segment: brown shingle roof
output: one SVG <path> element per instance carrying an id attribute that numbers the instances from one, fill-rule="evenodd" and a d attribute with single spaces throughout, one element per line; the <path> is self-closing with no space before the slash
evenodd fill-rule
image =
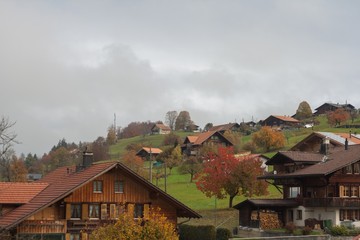
<path id="1" fill-rule="evenodd" d="M 163 124 L 158 123 L 154 125 L 153 128 L 157 127 L 158 128 L 162 130 L 169 131 L 171 131 L 171 128 L 170 127 Z"/>
<path id="2" fill-rule="evenodd" d="M 150 189 L 159 193 L 162 198 L 177 209 L 178 217 L 200 218 L 201 216 L 191 209 L 152 184 L 119 162 L 103 162 L 94 164 L 83 170 L 75 172 L 75 166 L 69 167 L 61 167 L 52 172 L 38 182 L 50 184 L 42 191 L 27 203 L 17 208 L 0 218 L 0 227 L 9 229 L 15 226 L 27 218 L 39 211 L 62 199 L 77 189 L 113 168 L 117 166 L 133 177 L 134 180 Z"/>
<path id="3" fill-rule="evenodd" d="M 42 183 L 34 182 L 30 183 L 22 182 L 0 182 L 0 204 L 20 204 L 27 203 L 44 189 L 49 185 L 46 183 Z"/>
<path id="4" fill-rule="evenodd" d="M 229 124 L 225 124 L 214 126 L 213 127 L 208 130 L 210 131 L 224 131 L 229 130 L 233 127 L 239 124 L 235 123 L 227 123 Z"/>
<path id="5" fill-rule="evenodd" d="M 319 162 L 323 160 L 325 156 L 322 154 L 317 153 L 313 153 L 297 151 L 280 151 L 272 157 L 266 164 L 269 165 L 274 165 L 277 163 L 281 163 L 281 162 L 284 157 L 290 162 L 305 162 L 314 163 Z"/>
<path id="6" fill-rule="evenodd" d="M 286 122 L 290 122 L 299 123 L 299 120 L 298 120 L 294 118 L 289 116 L 273 115 L 272 116 Z"/>
<path id="7" fill-rule="evenodd" d="M 295 207 L 299 205 L 299 204 L 296 200 L 292 199 L 246 199 L 233 207 L 233 208 L 238 209 L 245 205 L 251 205 L 255 207 L 286 207 L 284 206 L 291 207 Z"/>

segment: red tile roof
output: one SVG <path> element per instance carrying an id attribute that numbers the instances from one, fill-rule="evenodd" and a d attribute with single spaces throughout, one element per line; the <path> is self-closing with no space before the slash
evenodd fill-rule
<path id="1" fill-rule="evenodd" d="M 145 151 L 148 153 L 150 153 L 150 150 L 152 154 L 158 154 L 162 153 L 162 150 L 158 148 L 154 148 L 144 147 L 141 149 Z"/>
<path id="2" fill-rule="evenodd" d="M 49 185 L 46 183 L 40 183 L 34 182 L 30 183 L 20 182 L 0 182 L 0 204 L 22 204 L 27 203 L 34 197 L 47 187 Z"/>
<path id="3" fill-rule="evenodd" d="M 186 217 L 199 218 L 201 216 L 180 202 L 138 175 L 121 163 L 117 162 L 103 162 L 99 163 L 96 163 L 87 168 L 80 171 L 75 172 L 75 166 L 69 167 L 61 167 L 47 175 L 42 179 L 37 182 L 50 184 L 45 189 L 38 194 L 27 203 L 0 217 L 0 227 L 10 229 L 37 212 L 64 198 L 71 193 L 94 179 L 110 170 L 116 166 L 119 167 L 133 177 L 134 180 L 150 189 L 159 193 L 161 198 L 162 197 L 177 209 L 178 215 L 180 217 Z"/>

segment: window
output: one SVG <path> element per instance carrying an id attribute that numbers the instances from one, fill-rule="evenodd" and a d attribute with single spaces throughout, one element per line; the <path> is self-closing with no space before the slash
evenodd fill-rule
<path id="1" fill-rule="evenodd" d="M 300 187 L 290 187 L 289 190 L 289 198 L 295 198 L 299 196 L 300 196 Z"/>
<path id="2" fill-rule="evenodd" d="M 360 218 L 360 209 L 340 209 L 340 216 L 339 214 L 340 221 L 349 220 L 354 220 L 352 221 L 359 220 Z"/>
<path id="3" fill-rule="evenodd" d="M 353 168 L 354 172 L 352 173 L 356 174 L 360 174 L 360 163 L 355 163 L 354 166 L 354 170 Z"/>
<path id="4" fill-rule="evenodd" d="M 302 210 L 297 210 L 296 215 L 296 220 L 302 220 Z"/>
<path id="5" fill-rule="evenodd" d="M 114 189 L 115 193 L 124 193 L 124 182 L 119 180 L 115 180 L 114 185 Z"/>
<path id="6" fill-rule="evenodd" d="M 100 193 L 102 192 L 102 181 L 96 180 L 98 181 L 93 181 L 93 192 Z"/>
<path id="7" fill-rule="evenodd" d="M 100 216 L 100 208 L 99 204 L 90 204 L 89 207 L 89 218 L 97 218 L 97 220 Z"/>
<path id="8" fill-rule="evenodd" d="M 357 186 L 351 186 L 351 197 L 356 197 L 360 196 L 358 195 L 358 191 L 359 187 Z"/>
<path id="9" fill-rule="evenodd" d="M 80 219 L 81 217 L 81 205 L 79 204 L 71 204 L 71 218 L 74 219 Z"/>
<path id="10" fill-rule="evenodd" d="M 134 218 L 140 218 L 144 217 L 144 205 L 142 204 L 135 204 L 134 213 Z"/>
<path id="11" fill-rule="evenodd" d="M 352 174 L 352 165 L 349 165 L 345 167 L 345 173 L 348 174 Z"/>
<path id="12" fill-rule="evenodd" d="M 72 233 L 71 235 L 70 233 L 70 240 L 80 240 L 80 234 L 76 234 Z"/>
<path id="13" fill-rule="evenodd" d="M 349 197 L 350 195 L 350 186 L 344 186 L 344 197 Z"/>

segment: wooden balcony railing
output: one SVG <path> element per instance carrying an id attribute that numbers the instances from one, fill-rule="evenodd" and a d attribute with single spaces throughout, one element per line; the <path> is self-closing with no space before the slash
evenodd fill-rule
<path id="1" fill-rule="evenodd" d="M 65 233 L 66 231 L 66 220 L 27 220 L 23 222 L 18 226 L 18 233 L 36 233 L 40 234 L 51 233 Z"/>
<path id="2" fill-rule="evenodd" d="M 337 197 L 333 197 L 329 198 L 299 198 L 297 199 L 301 205 L 305 206 L 306 207 L 360 207 L 360 198 L 358 197 L 341 197 L 343 198 Z"/>

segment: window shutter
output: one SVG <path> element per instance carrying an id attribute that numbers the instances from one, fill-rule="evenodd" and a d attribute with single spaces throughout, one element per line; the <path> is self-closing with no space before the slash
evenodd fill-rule
<path id="1" fill-rule="evenodd" d="M 117 218 L 116 209 L 116 204 L 110 204 L 110 219 L 114 219 Z"/>
<path id="2" fill-rule="evenodd" d="M 66 218 L 68 221 L 71 217 L 71 204 L 66 204 Z"/>
<path id="3" fill-rule="evenodd" d="M 128 215 L 129 213 L 131 217 L 132 216 L 133 218 L 134 214 L 134 204 L 130 203 L 129 203 L 127 207 Z"/>
<path id="4" fill-rule="evenodd" d="M 144 219 L 147 220 L 149 219 L 149 214 L 150 208 L 149 204 L 144 204 Z"/>
<path id="5" fill-rule="evenodd" d="M 89 216 L 88 215 L 88 204 L 82 204 L 82 220 L 87 220 Z"/>
<path id="6" fill-rule="evenodd" d="M 100 216 L 103 220 L 108 218 L 107 209 L 107 204 L 101 204 L 101 216 Z"/>
<path id="7" fill-rule="evenodd" d="M 344 196 L 344 186 L 339 186 L 339 189 L 340 193 L 339 191 L 339 196 L 342 197 Z"/>
<path id="8" fill-rule="evenodd" d="M 70 233 L 66 233 L 65 238 L 65 240 L 70 240 Z"/>

